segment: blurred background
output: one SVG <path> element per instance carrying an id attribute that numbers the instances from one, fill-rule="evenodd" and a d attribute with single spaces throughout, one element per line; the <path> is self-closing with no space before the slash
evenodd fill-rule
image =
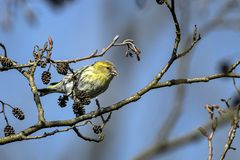
<path id="1" fill-rule="evenodd" d="M 174 41 L 175 30 L 171 16 L 166 6 L 160 6 L 155 1 L 141 0 L 123 0 L 119 1 L 105 0 L 99 1 L 82 0 L 0 0 L 0 42 L 7 46 L 8 56 L 19 63 L 26 63 L 33 58 L 32 53 L 34 45 L 42 46 L 50 35 L 54 43 L 52 59 L 69 59 L 82 57 L 90 54 L 96 49 L 100 50 L 108 45 L 116 35 L 120 35 L 120 41 L 128 38 L 133 39 L 142 52 L 140 63 L 134 58 L 123 56 L 127 48 L 121 47 L 113 48 L 102 58 L 88 60 L 72 65 L 74 69 L 94 62 L 98 60 L 111 60 L 117 67 L 120 76 L 115 78 L 106 92 L 98 97 L 102 106 L 108 106 L 131 95 L 150 82 L 167 62 L 170 56 Z M 63 160 L 67 159 L 76 160 L 124 160 L 133 159 L 142 155 L 145 151 L 158 142 L 171 140 L 191 132 L 209 121 L 209 115 L 203 107 L 207 104 L 215 104 L 226 107 L 219 99 L 232 97 L 231 103 L 237 103 L 238 98 L 231 79 L 219 79 L 211 82 L 159 89 L 151 91 L 142 97 L 139 101 L 132 103 L 113 113 L 112 118 L 104 130 L 105 139 L 102 143 L 87 142 L 79 138 L 71 131 L 55 135 L 44 139 L 19 142 L 0 146 L 0 160 L 27 160 L 31 159 L 38 160 Z M 184 50 L 190 43 L 195 24 L 197 26 L 202 38 L 189 55 L 176 62 L 161 81 L 177 78 L 196 77 L 204 76 L 220 72 L 224 65 L 232 64 L 240 58 L 240 0 L 221 1 L 217 0 L 177 0 L 176 5 L 176 11 L 182 31 L 182 38 L 180 50 Z M 18 132 L 37 122 L 37 112 L 33 98 L 26 80 L 16 71 L 0 72 L 0 99 L 15 106 L 19 106 L 25 113 L 26 119 L 20 122 L 13 117 L 10 109 L 6 111 L 9 115 L 9 122 Z M 208 153 L 207 141 L 204 136 L 201 140 L 181 146 L 175 150 L 171 149 L 167 152 L 150 156 L 151 159 L 178 160 L 192 159 L 192 157 L 197 160 L 207 159 Z M 74 117 L 70 103 L 67 108 L 60 108 L 57 104 L 58 93 L 41 98 L 45 111 L 47 120 L 69 119 Z M 213 140 L 214 154 L 214 159 L 218 159 L 222 152 L 230 126 L 230 122 L 221 128 L 218 128 Z M 38 69 L 35 79 L 38 87 L 42 89 L 41 74 L 45 69 Z M 237 159 L 240 155 L 239 151 L 231 151 L 227 155 L 228 159 Z M 81 128 L 83 134 L 94 137 L 90 126 Z M 52 82 L 60 80 L 62 76 L 52 69 Z M 4 136 L 3 130 L 6 124 L 2 115 L 0 121 L 0 135 Z M 240 137 L 237 133 L 233 146 L 238 149 Z M 87 113 L 96 108 L 94 102 L 86 108 Z M 36 133 L 41 135 L 44 131 Z M 96 123 L 101 122 L 95 119 Z"/>

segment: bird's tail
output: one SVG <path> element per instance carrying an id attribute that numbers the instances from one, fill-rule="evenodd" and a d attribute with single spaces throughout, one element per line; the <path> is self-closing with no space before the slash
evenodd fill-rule
<path id="1" fill-rule="evenodd" d="M 46 95 L 52 93 L 58 92 L 56 87 L 58 83 L 59 82 L 54 82 L 56 83 L 52 83 L 46 88 L 38 89 L 39 94 L 41 97 Z"/>
<path id="2" fill-rule="evenodd" d="M 50 88 L 41 88 L 43 89 L 38 89 L 38 92 L 41 94 L 39 94 L 41 97 L 51 93 L 52 93 L 56 92 L 52 89 Z"/>

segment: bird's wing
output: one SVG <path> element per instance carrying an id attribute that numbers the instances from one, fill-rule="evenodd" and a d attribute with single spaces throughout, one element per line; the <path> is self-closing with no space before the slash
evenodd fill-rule
<path id="1" fill-rule="evenodd" d="M 72 81 L 73 74 L 71 73 L 70 73 L 65 76 L 63 78 L 60 82 L 68 83 L 68 82 Z M 83 71 L 89 67 L 90 66 L 85 66 L 83 67 L 82 67 L 74 71 L 74 73 L 77 77 L 82 74 Z"/>
<path id="2" fill-rule="evenodd" d="M 55 88 L 59 85 L 62 84 L 66 84 L 70 82 L 71 80 L 72 82 L 72 78 L 73 74 L 72 73 L 68 73 L 70 74 L 65 75 L 62 80 L 58 82 L 54 82 L 50 84 L 47 88 Z M 87 66 L 83 66 L 85 67 L 82 67 L 74 71 L 74 74 L 78 75 L 77 76 L 77 78 L 79 74 L 80 76 L 82 72 L 87 68 L 89 67 Z"/>
<path id="3" fill-rule="evenodd" d="M 90 66 L 88 65 L 89 66 L 85 66 L 78 69 L 74 71 L 75 72 L 73 73 L 80 74 L 86 69 Z"/>
<path id="4" fill-rule="evenodd" d="M 78 78 L 80 74 L 81 75 L 83 71 L 85 71 L 88 67 L 89 69 L 89 66 L 85 66 L 81 68 L 80 68 L 75 71 L 74 72 L 74 73 Z"/>

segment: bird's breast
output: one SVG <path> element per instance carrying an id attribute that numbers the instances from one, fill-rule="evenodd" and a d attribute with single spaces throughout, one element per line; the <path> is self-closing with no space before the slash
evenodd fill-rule
<path id="1" fill-rule="evenodd" d="M 85 91 L 90 97 L 91 98 L 93 98 L 104 92 L 107 89 L 112 78 L 109 77 L 109 78 L 103 75 L 99 74 L 83 74 L 79 80 L 78 89 L 81 90 Z"/>

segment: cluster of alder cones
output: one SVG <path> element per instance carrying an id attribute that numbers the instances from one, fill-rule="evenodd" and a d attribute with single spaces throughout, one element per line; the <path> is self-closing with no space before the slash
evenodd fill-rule
<path id="1" fill-rule="evenodd" d="M 12 113 L 14 116 L 16 118 L 20 120 L 24 120 L 25 118 L 25 116 L 23 112 L 20 108 L 16 107 L 12 108 Z M 7 124 L 4 129 L 4 135 L 7 136 L 14 135 L 15 133 L 15 131 L 13 127 L 8 123 L 8 122 L 7 120 Z"/>

